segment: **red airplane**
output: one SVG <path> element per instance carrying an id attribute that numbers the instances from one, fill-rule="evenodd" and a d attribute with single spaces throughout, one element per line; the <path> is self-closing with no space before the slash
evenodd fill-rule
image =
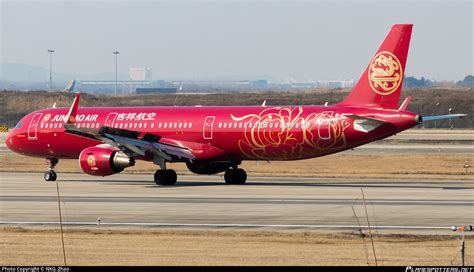
<path id="1" fill-rule="evenodd" d="M 412 29 L 412 24 L 401 24 L 393 26 L 358 82 L 345 100 L 333 106 L 263 106 L 201 107 L 135 107 L 79 108 L 80 93 L 69 108 L 51 108 L 33 112 L 23 117 L 7 136 L 6 144 L 11 150 L 24 155 L 46 158 L 51 166 L 44 176 L 46 181 L 54 181 L 57 177 L 54 168 L 60 159 L 78 159 L 84 173 L 97 176 L 112 175 L 134 165 L 137 160 L 153 161 L 159 167 L 154 176 L 155 183 L 162 185 L 174 185 L 177 180 L 176 171 L 167 168 L 167 163 L 184 162 L 190 171 L 199 174 L 213 174 L 225 172 L 224 178 L 227 184 L 245 184 L 247 177 L 246 172 L 237 166 L 244 160 L 293 160 L 306 159 L 336 153 L 391 136 L 425 121 L 466 116 L 465 114 L 456 114 L 424 117 L 406 110 L 410 96 L 398 107 Z"/>

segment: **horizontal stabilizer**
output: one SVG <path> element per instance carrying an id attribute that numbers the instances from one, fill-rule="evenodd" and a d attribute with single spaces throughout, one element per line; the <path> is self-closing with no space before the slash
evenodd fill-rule
<path id="1" fill-rule="evenodd" d="M 427 116 L 422 116 L 422 122 L 427 121 L 438 120 L 443 119 L 460 118 L 467 116 L 467 114 L 451 114 L 449 115 L 445 115 Z"/>
<path id="2" fill-rule="evenodd" d="M 363 132 L 369 132 L 377 128 L 382 125 L 387 123 L 385 121 L 373 118 L 358 115 L 350 114 L 343 115 L 353 120 L 354 128 L 355 130 Z"/>

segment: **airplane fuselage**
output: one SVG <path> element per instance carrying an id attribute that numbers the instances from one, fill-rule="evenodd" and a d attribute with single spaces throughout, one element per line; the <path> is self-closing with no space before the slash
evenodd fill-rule
<path id="1" fill-rule="evenodd" d="M 304 159 L 321 156 L 349 149 L 369 142 L 387 137 L 414 126 L 418 123 L 416 114 L 397 110 L 375 109 L 369 111 L 365 108 L 334 106 L 266 106 L 198 107 L 148 107 L 104 108 L 80 108 L 77 113 L 76 124 L 78 128 L 94 130 L 104 126 L 121 129 L 155 134 L 162 137 L 161 141 L 178 146 L 185 146 L 193 149 L 193 145 L 201 145 L 195 155 L 197 160 L 229 161 L 252 160 L 291 160 Z M 83 149 L 100 144 L 97 140 L 71 135 L 64 132 L 64 124 L 68 109 L 64 108 L 37 110 L 20 120 L 21 127 L 14 128 L 6 142 L 10 149 L 25 155 L 41 157 L 77 158 Z M 354 126 L 354 120 L 345 116 L 351 114 L 364 116 L 390 122 L 368 132 L 362 131 Z"/>

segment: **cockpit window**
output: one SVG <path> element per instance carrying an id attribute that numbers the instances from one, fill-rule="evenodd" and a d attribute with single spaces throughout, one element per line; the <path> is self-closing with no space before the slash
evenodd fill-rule
<path id="1" fill-rule="evenodd" d="M 22 122 L 20 121 L 16 124 L 15 128 L 21 128 L 22 124 Z"/>

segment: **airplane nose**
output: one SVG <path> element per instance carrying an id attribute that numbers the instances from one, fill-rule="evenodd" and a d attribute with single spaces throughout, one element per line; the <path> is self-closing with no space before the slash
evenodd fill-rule
<path id="1" fill-rule="evenodd" d="M 16 129 L 12 129 L 7 135 L 5 140 L 5 144 L 9 150 L 19 153 L 20 151 L 18 139 L 19 138 L 15 136 L 17 135 Z"/>
<path id="2" fill-rule="evenodd" d="M 11 131 L 6 135 L 5 142 L 6 146 L 11 150 L 13 150 L 14 146 L 13 148 L 13 140 L 14 134 L 13 136 L 13 131 Z"/>

